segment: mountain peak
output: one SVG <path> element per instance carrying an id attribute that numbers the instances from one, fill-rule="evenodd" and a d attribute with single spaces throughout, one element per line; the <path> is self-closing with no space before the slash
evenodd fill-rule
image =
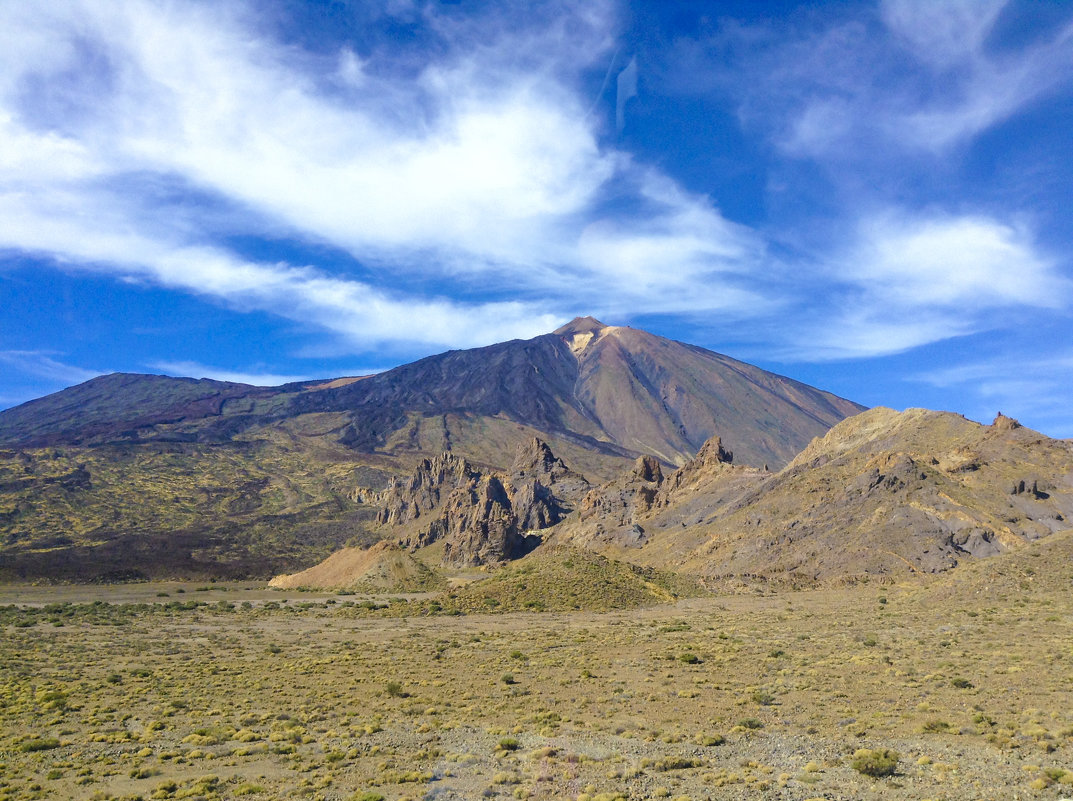
<path id="1" fill-rule="evenodd" d="M 556 329 L 553 333 L 562 336 L 568 336 L 582 334 L 597 333 L 608 327 L 604 324 L 591 316 L 579 316 L 560 328 Z"/>
<path id="2" fill-rule="evenodd" d="M 557 329 L 553 333 L 560 336 L 569 346 L 575 356 L 580 358 L 581 353 L 591 344 L 601 339 L 604 335 L 619 329 L 605 325 L 591 316 L 576 318 L 569 323 Z"/>

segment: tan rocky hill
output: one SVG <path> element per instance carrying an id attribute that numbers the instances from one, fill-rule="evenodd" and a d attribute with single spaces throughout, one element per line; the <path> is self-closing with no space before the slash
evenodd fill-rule
<path id="1" fill-rule="evenodd" d="M 671 602 L 679 598 L 702 594 L 695 580 L 607 558 L 588 550 L 565 547 L 540 549 L 494 572 L 485 580 L 469 582 L 446 593 L 440 601 L 446 609 L 473 612 L 495 610 L 557 611 L 584 610 L 601 611 L 639 607 Z"/>
<path id="2" fill-rule="evenodd" d="M 278 576 L 272 579 L 270 586 L 282 589 L 311 587 L 337 589 L 353 589 L 374 592 L 416 592 L 443 589 L 447 582 L 394 542 L 382 541 L 367 548 L 348 547 L 335 552 L 323 562 L 298 573 Z"/>
<path id="3" fill-rule="evenodd" d="M 988 427 L 949 413 L 913 409 L 902 413 L 880 407 L 848 419 L 811 444 L 785 468 L 774 475 L 734 465 L 711 454 L 719 445 L 706 448 L 707 457 L 685 466 L 666 481 L 652 482 L 652 501 L 610 521 L 612 526 L 633 526 L 643 531 L 644 541 L 636 548 L 600 535 L 600 518 L 586 519 L 584 510 L 555 533 L 554 539 L 581 544 L 640 563 L 699 573 L 711 582 L 760 581 L 799 584 L 944 571 L 964 561 L 991 556 L 1066 529 L 1073 514 L 1073 444 L 1048 438 L 1001 415 Z M 606 495 L 617 491 L 613 482 L 598 490 Z"/>

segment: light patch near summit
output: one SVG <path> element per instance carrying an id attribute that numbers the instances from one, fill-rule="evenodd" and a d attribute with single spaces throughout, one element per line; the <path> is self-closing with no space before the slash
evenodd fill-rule
<path id="1" fill-rule="evenodd" d="M 569 346 L 574 355 L 578 356 L 591 345 L 609 335 L 615 334 L 623 328 L 620 326 L 600 326 L 599 328 L 580 332 L 573 334 L 569 342 Z"/>
<path id="2" fill-rule="evenodd" d="M 588 345 L 594 337 L 594 332 L 590 331 L 576 334 L 571 338 L 570 344 L 570 348 L 575 355 L 579 355 Z"/>

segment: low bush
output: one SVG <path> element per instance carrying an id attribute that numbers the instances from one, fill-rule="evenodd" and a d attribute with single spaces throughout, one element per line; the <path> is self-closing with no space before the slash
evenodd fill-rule
<path id="1" fill-rule="evenodd" d="M 25 741 L 19 744 L 18 749 L 21 752 L 34 752 L 48 750 L 58 748 L 60 744 L 59 740 L 55 738 L 35 738 Z"/>
<path id="2" fill-rule="evenodd" d="M 889 776 L 895 774 L 900 757 L 898 752 L 888 749 L 859 749 L 854 755 L 851 766 L 861 774 L 875 778 Z"/>

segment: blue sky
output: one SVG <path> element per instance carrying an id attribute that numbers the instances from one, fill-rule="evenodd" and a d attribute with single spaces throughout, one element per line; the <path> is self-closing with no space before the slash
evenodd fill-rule
<path id="1" fill-rule="evenodd" d="M 1053 436 L 1073 437 L 1073 217 L 1073 7 L 1066 3 L 904 0 L 875 3 L 648 2 L 358 2 L 70 0 L 59 4 L 0 0 L 0 407 L 10 406 L 109 371 L 156 372 L 268 384 L 381 370 L 435 352 L 544 333 L 582 313 L 705 346 L 873 405 L 948 409 L 987 421 L 999 410 Z"/>

